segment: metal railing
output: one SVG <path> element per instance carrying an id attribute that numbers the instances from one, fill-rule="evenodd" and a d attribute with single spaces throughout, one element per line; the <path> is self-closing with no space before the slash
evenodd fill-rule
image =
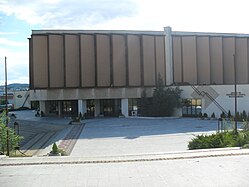
<path id="1" fill-rule="evenodd" d="M 211 101 L 226 115 L 224 116 L 228 116 L 228 112 L 213 98 L 209 93 L 204 91 L 200 91 L 193 85 L 191 85 L 192 89 L 199 95 L 203 97 L 205 96 L 209 97 L 207 98 L 211 100 L 209 101 Z"/>

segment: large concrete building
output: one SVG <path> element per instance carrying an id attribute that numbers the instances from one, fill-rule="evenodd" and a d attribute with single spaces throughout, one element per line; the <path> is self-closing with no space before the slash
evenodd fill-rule
<path id="1" fill-rule="evenodd" d="M 189 101 L 182 109 L 178 110 L 176 115 L 194 116 L 201 112 L 210 114 L 214 112 L 218 117 L 222 111 L 229 111 L 234 112 L 234 93 L 235 73 L 234 69 L 236 65 L 236 78 L 238 86 L 238 111 L 249 111 L 249 45 L 248 41 L 249 35 L 245 34 L 235 34 L 188 32 L 172 31 L 170 27 L 165 27 L 163 31 L 121 31 L 113 30 L 109 31 L 95 30 L 33 30 L 29 40 L 30 48 L 30 87 L 31 91 L 30 100 L 39 102 L 41 111 L 48 115 L 71 116 L 85 113 L 90 116 L 109 116 L 121 113 L 125 116 L 139 114 L 139 99 L 144 89 L 148 96 L 152 96 L 159 73 L 163 79 L 165 86 L 179 86 L 183 91 L 181 96 Z"/>

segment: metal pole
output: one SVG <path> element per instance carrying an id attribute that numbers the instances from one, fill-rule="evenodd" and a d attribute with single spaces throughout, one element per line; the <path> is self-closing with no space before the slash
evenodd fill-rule
<path id="1" fill-rule="evenodd" d="M 8 122 L 8 103 L 7 88 L 7 57 L 5 57 L 5 100 L 6 104 L 5 102 L 6 108 L 6 119 L 7 135 L 7 139 L 6 144 L 7 142 L 7 154 L 5 155 L 9 156 L 9 150 L 10 152 L 9 147 L 9 137 Z"/>
<path id="2" fill-rule="evenodd" d="M 236 69 L 236 54 L 234 54 L 234 84 L 235 98 L 234 102 L 235 100 L 235 106 L 234 104 L 235 108 L 235 130 L 237 133 L 237 115 L 236 117 L 237 111 L 237 84 Z"/>

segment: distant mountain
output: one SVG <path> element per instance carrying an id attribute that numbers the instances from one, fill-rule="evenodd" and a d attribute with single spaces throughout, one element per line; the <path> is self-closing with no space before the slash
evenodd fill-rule
<path id="1" fill-rule="evenodd" d="M 7 85 L 7 88 L 10 89 L 18 89 L 25 88 L 29 88 L 29 84 L 15 83 Z M 5 85 L 1 85 L 0 88 L 0 89 L 4 89 L 5 87 Z"/>

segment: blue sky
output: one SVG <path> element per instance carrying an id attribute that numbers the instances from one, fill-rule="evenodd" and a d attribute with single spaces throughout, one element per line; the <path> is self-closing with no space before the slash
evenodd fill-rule
<path id="1" fill-rule="evenodd" d="M 208 0 L 210 1 L 202 0 L 154 0 L 152 1 L 146 0 L 60 0 L 0 0 L 0 85 L 4 84 L 4 57 L 7 56 L 8 70 L 8 83 L 28 83 L 29 79 L 28 58 L 28 37 L 30 37 L 32 29 L 77 29 L 86 30 L 90 29 L 113 30 L 162 30 L 166 26 L 171 26 L 173 30 L 178 31 L 216 32 L 231 33 L 249 33 L 248 16 L 248 6 L 249 4 L 247 0 Z"/>

